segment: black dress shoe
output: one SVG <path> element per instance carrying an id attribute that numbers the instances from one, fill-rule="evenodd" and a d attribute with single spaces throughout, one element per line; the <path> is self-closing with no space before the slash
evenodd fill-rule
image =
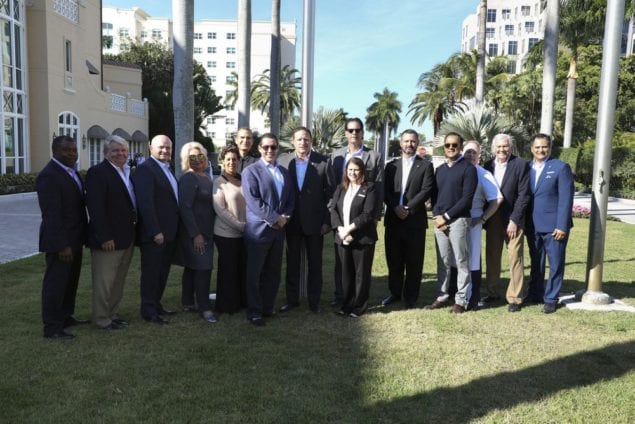
<path id="1" fill-rule="evenodd" d="M 161 308 L 158 313 L 160 315 L 171 316 L 169 315 L 174 315 L 178 312 L 171 310 L 166 310 L 168 309 Z"/>
<path id="2" fill-rule="evenodd" d="M 393 295 L 391 294 L 381 301 L 383 306 L 387 306 L 391 304 L 401 300 L 402 299 L 398 296 Z"/>
<path id="3" fill-rule="evenodd" d="M 71 340 L 75 339 L 75 336 L 62 330 L 52 334 L 46 335 L 44 335 L 44 337 L 50 339 L 67 340 Z"/>
<path id="4" fill-rule="evenodd" d="M 290 311 L 295 308 L 299 306 L 299 303 L 286 303 L 288 304 L 284 304 L 279 310 L 281 313 L 285 313 Z"/>
<path id="5" fill-rule="evenodd" d="M 122 319 L 114 319 L 111 321 L 123 327 L 127 327 L 129 324 L 128 322 Z"/>
<path id="6" fill-rule="evenodd" d="M 508 307 L 508 312 L 514 313 L 515 312 L 519 312 L 521 309 L 521 305 L 519 304 L 509 304 Z"/>
<path id="7" fill-rule="evenodd" d="M 65 320 L 64 327 L 65 328 L 78 325 L 89 324 L 91 320 L 86 320 L 78 319 L 72 316 L 70 316 Z"/>
<path id="8" fill-rule="evenodd" d="M 161 317 L 162 316 L 157 315 L 155 316 L 149 317 L 145 317 L 143 318 L 145 321 L 160 325 L 165 325 L 169 324 L 169 321 L 166 320 Z"/>
<path id="9" fill-rule="evenodd" d="M 115 321 L 112 321 L 109 325 L 102 327 L 98 327 L 102 330 L 120 330 L 124 328 L 125 328 L 125 326 L 117 324 Z"/>
<path id="10" fill-rule="evenodd" d="M 341 305 L 342 301 L 336 298 L 330 302 L 330 306 L 335 307 Z"/>
<path id="11" fill-rule="evenodd" d="M 448 306 L 448 302 L 447 301 L 443 301 L 435 300 L 432 304 L 424 306 L 424 309 L 438 309 L 443 308 Z"/>
<path id="12" fill-rule="evenodd" d="M 404 308 L 407 310 L 416 308 L 415 307 L 415 302 L 405 302 L 404 304 Z"/>
<path id="13" fill-rule="evenodd" d="M 254 318 L 250 318 L 249 321 L 252 325 L 259 327 L 265 326 L 266 324 L 266 323 L 263 318 L 259 317 L 252 317 Z"/>
<path id="14" fill-rule="evenodd" d="M 490 295 L 483 297 L 481 300 L 484 304 L 491 303 L 495 302 L 501 299 L 500 296 L 496 295 Z"/>
<path id="15" fill-rule="evenodd" d="M 545 303 L 543 307 L 543 312 L 546 314 L 554 313 L 556 311 L 556 307 L 557 309 L 556 303 Z"/>
<path id="16" fill-rule="evenodd" d="M 321 309 L 319 305 L 310 305 L 309 308 L 310 311 L 317 314 L 321 312 Z"/>

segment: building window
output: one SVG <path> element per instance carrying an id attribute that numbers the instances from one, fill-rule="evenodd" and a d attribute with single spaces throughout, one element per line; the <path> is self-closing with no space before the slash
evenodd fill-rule
<path id="1" fill-rule="evenodd" d="M 226 118 L 225 122 L 227 126 L 228 125 L 235 125 L 235 118 Z"/>
<path id="2" fill-rule="evenodd" d="M 195 40 L 199 40 L 203 38 L 202 35 L 202 33 L 194 33 L 194 38 Z"/>
<path id="3" fill-rule="evenodd" d="M 58 128 L 57 135 L 67 135 L 72 138 L 77 142 L 79 138 L 78 136 L 79 132 L 79 119 L 75 113 L 71 112 L 63 112 L 58 115 Z"/>
<path id="4" fill-rule="evenodd" d="M 514 26 L 512 25 L 505 25 L 505 35 L 510 36 L 514 34 Z"/>
<path id="5" fill-rule="evenodd" d="M 228 40 L 232 40 L 236 39 L 236 33 L 228 33 L 227 32 L 226 37 Z"/>
<path id="6" fill-rule="evenodd" d="M 494 38 L 495 34 L 495 29 L 493 28 L 486 28 L 486 38 Z"/>
<path id="7" fill-rule="evenodd" d="M 148 36 L 148 32 L 144 30 L 143 29 L 140 33 L 141 40 L 142 39 L 146 39 Z"/>
<path id="8" fill-rule="evenodd" d="M 152 32 L 152 39 L 157 40 L 163 39 L 162 38 L 162 31 L 159 29 L 153 29 Z"/>
<path id="9" fill-rule="evenodd" d="M 206 123 L 208 124 L 212 124 L 212 117 L 210 116 L 209 115 L 206 119 Z"/>
<path id="10" fill-rule="evenodd" d="M 528 43 L 528 50 L 530 50 L 538 43 L 539 39 L 537 38 L 529 38 Z"/>
<path id="11" fill-rule="evenodd" d="M 509 61 L 507 65 L 507 73 L 514 74 L 516 73 L 516 61 Z"/>
<path id="12" fill-rule="evenodd" d="M 502 9 L 502 18 L 505 20 L 507 20 L 511 18 L 511 9 Z"/>
<path id="13" fill-rule="evenodd" d="M 216 32 L 208 32 L 207 34 L 207 38 L 210 39 L 216 39 Z"/>
<path id="14" fill-rule="evenodd" d="M 531 8 L 530 6 L 521 6 L 521 15 L 524 16 L 530 16 L 530 12 Z"/>
<path id="15" fill-rule="evenodd" d="M 210 75 L 209 77 L 208 75 L 208 81 L 211 83 L 215 83 L 217 79 L 218 78 L 214 75 Z"/>
<path id="16" fill-rule="evenodd" d="M 230 69 L 234 69 L 236 66 L 236 62 L 226 62 L 226 68 Z"/>
<path id="17" fill-rule="evenodd" d="M 226 78 L 226 83 L 232 83 L 232 82 L 236 81 L 236 76 L 234 75 L 228 75 Z"/>
<path id="18" fill-rule="evenodd" d="M 216 47 L 208 47 L 207 49 L 207 53 L 211 54 L 215 54 L 216 52 Z"/>
<path id="19" fill-rule="evenodd" d="M 99 164 L 103 160 L 102 155 L 103 150 L 102 147 L 102 140 L 97 138 L 89 138 L 89 166 L 93 166 Z"/>
<path id="20" fill-rule="evenodd" d="M 227 47 L 226 52 L 228 54 L 236 54 L 236 48 L 234 47 Z"/>
<path id="21" fill-rule="evenodd" d="M 70 40 L 65 40 L 65 54 L 64 58 L 65 62 L 65 71 L 68 73 L 72 73 L 72 44 Z"/>
<path id="22" fill-rule="evenodd" d="M 216 68 L 217 64 L 216 66 L 216 61 L 208 61 L 207 63 L 207 67 L 210 68 Z"/>
<path id="23" fill-rule="evenodd" d="M 492 43 L 488 45 L 488 55 L 491 57 L 497 56 L 498 54 L 498 44 L 496 43 Z"/>
<path id="24" fill-rule="evenodd" d="M 534 31 L 534 22 L 532 21 L 528 21 L 524 23 L 525 31 L 528 33 L 533 33 Z"/>
<path id="25" fill-rule="evenodd" d="M 202 52 L 202 48 L 200 47 L 194 47 L 193 49 L 193 53 L 196 54 L 201 54 Z"/>
<path id="26" fill-rule="evenodd" d="M 225 105 L 225 110 L 228 111 L 234 111 L 235 109 L 235 105 Z"/>
<path id="27" fill-rule="evenodd" d="M 507 54 L 510 55 L 516 55 L 517 53 L 517 41 L 509 41 L 508 44 L 508 50 Z"/>
<path id="28" fill-rule="evenodd" d="M 129 37 L 129 32 L 128 28 L 120 28 L 119 31 L 119 36 L 123 38 Z"/>
<path id="29" fill-rule="evenodd" d="M 495 9 L 487 9 L 487 22 L 490 23 L 496 22 L 496 14 L 497 10 Z"/>

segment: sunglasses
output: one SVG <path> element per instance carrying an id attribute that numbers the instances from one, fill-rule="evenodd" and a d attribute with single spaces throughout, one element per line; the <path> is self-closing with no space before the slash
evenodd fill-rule
<path id="1" fill-rule="evenodd" d="M 350 133 L 361 133 L 362 131 L 362 129 L 356 128 L 347 128 L 346 131 Z"/>
<path id="2" fill-rule="evenodd" d="M 192 161 L 201 161 L 205 159 L 205 155 L 201 153 L 202 154 L 197 154 L 189 155 L 189 160 Z"/>
<path id="3" fill-rule="evenodd" d="M 278 146 L 276 145 L 261 145 L 260 147 L 265 151 L 276 151 L 278 148 Z"/>
<path id="4" fill-rule="evenodd" d="M 443 145 L 445 146 L 443 147 L 448 148 L 457 148 L 459 146 L 458 143 L 447 143 Z"/>

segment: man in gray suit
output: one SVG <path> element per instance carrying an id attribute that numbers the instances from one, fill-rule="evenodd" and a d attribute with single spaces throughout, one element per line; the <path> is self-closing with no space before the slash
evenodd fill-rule
<path id="1" fill-rule="evenodd" d="M 380 218 L 383 202 L 383 175 L 384 165 L 380 154 L 367 148 L 363 143 L 363 122 L 358 117 L 347 119 L 345 123 L 345 133 L 348 143 L 347 145 L 332 152 L 330 160 L 330 164 L 334 177 L 334 181 L 335 185 L 341 184 L 342 178 L 346 164 L 351 157 L 358 157 L 364 162 L 365 166 L 366 180 L 374 183 L 376 194 L 376 203 L 375 214 L 378 220 Z M 331 304 L 332 306 L 336 306 L 341 303 L 343 294 L 341 277 L 342 273 L 341 264 L 337 254 L 337 245 L 334 244 L 336 253 L 335 256 L 335 272 L 334 276 L 335 286 L 335 298 Z"/>
<path id="2" fill-rule="evenodd" d="M 309 309 L 313 312 L 318 313 L 322 286 L 322 257 L 323 235 L 330 231 L 330 215 L 327 207 L 332 194 L 332 177 L 327 157 L 311 149 L 312 137 L 308 127 L 298 127 L 293 131 L 292 141 L 295 149 L 293 153 L 282 155 L 277 162 L 289 171 L 293 184 L 295 200 L 294 211 L 286 227 L 287 257 L 286 292 L 286 304 L 280 308 L 280 312 L 287 312 L 299 305 L 299 295 L 301 267 L 301 249 L 305 247 L 308 266 L 308 274 L 307 285 Z"/>

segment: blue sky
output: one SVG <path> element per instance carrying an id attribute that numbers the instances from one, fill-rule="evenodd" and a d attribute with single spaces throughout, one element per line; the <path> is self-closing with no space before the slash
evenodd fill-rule
<path id="1" fill-rule="evenodd" d="M 428 139 L 432 136 L 431 124 L 427 121 L 423 127 L 414 127 L 406 113 L 410 102 L 418 91 L 416 83 L 420 74 L 429 70 L 436 64 L 444 61 L 452 54 L 460 50 L 462 20 L 468 15 L 476 11 L 478 0 L 441 1 L 437 0 L 316 0 L 315 80 L 314 89 L 314 111 L 320 106 L 330 109 L 342 108 L 352 116 L 365 117 L 367 108 L 373 101 L 373 94 L 387 88 L 398 93 L 402 108 L 400 131 L 412 127 L 424 133 Z M 197 0 L 195 4 L 195 20 L 206 19 L 237 19 L 237 0 Z M 171 0 L 104 0 L 104 5 L 125 8 L 140 7 L 154 17 L 171 17 Z M 297 69 L 301 68 L 301 41 L 303 6 L 303 0 L 281 0 L 281 20 L 297 22 Z M 271 20 L 271 0 L 252 0 L 252 19 L 257 20 Z"/>

